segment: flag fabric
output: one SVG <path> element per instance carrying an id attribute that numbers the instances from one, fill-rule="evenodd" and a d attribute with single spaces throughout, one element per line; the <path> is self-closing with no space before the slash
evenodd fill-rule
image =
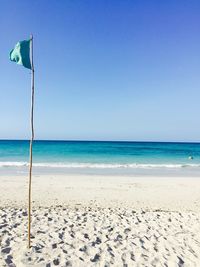
<path id="1" fill-rule="evenodd" d="M 25 40 L 17 43 L 14 48 L 10 53 L 10 60 L 17 63 L 18 64 L 24 66 L 26 68 L 31 69 L 30 51 L 30 44 L 31 40 Z"/>

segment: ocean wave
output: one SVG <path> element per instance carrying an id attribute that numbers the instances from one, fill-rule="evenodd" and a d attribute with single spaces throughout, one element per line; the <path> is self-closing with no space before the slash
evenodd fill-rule
<path id="1" fill-rule="evenodd" d="M 200 164 L 146 164 L 132 163 L 128 164 L 108 163 L 33 163 L 34 168 L 35 167 L 54 168 L 80 168 L 101 169 L 113 169 L 118 168 L 143 169 L 166 168 L 172 168 L 170 169 L 179 168 L 189 168 L 187 167 L 194 168 L 199 168 Z M 0 162 L 0 168 L 5 167 L 24 167 L 29 166 L 29 162 Z"/>

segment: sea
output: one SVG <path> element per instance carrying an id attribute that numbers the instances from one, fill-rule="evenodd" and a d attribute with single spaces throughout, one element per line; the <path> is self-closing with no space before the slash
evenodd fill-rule
<path id="1" fill-rule="evenodd" d="M 66 174 L 88 174 L 129 175 L 138 176 L 142 175 L 177 176 L 200 176 L 200 143 L 155 142 L 139 142 L 117 141 L 52 141 L 36 140 L 33 144 L 33 170 L 35 174 L 51 173 Z M 29 140 L 0 140 L 0 174 L 24 174 L 28 173 L 29 159 Z"/>

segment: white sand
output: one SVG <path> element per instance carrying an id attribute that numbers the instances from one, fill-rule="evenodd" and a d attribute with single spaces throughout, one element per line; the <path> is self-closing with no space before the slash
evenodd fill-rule
<path id="1" fill-rule="evenodd" d="M 156 178 L 148 177 L 144 178 L 101 176 L 76 176 L 53 175 L 47 176 L 33 176 L 33 197 L 32 246 L 31 250 L 27 250 L 27 216 L 25 199 L 27 199 L 27 177 L 0 177 L 0 243 L 1 247 L 0 262 L 0 267 L 7 266 L 76 266 L 189 266 L 200 266 L 200 178 Z"/>

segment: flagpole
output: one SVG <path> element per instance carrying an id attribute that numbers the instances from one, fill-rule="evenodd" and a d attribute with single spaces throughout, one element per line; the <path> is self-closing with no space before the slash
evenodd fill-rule
<path id="1" fill-rule="evenodd" d="M 33 122 L 34 108 L 34 73 L 33 54 L 33 35 L 31 35 L 30 38 L 30 52 L 31 70 L 31 107 L 30 122 L 31 130 L 30 149 L 30 155 L 29 174 L 29 185 L 28 204 L 28 248 L 32 247 L 31 246 L 31 191 L 32 173 L 32 161 L 33 157 L 32 155 L 32 151 L 34 136 L 34 126 Z"/>

